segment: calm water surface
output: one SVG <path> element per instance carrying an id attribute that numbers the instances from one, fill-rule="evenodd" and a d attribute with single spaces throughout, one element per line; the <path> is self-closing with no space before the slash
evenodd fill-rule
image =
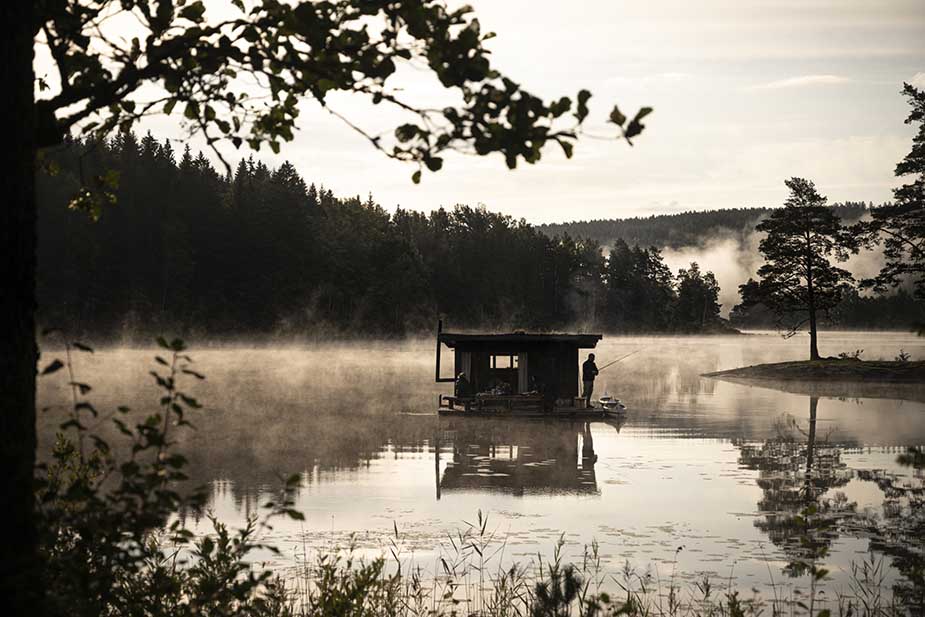
<path id="1" fill-rule="evenodd" d="M 805 578 L 786 579 L 784 568 L 798 553 L 796 535 L 788 521 L 810 501 L 829 506 L 840 525 L 823 536 L 834 586 L 847 586 L 850 564 L 865 558 L 878 541 L 877 529 L 908 516 L 908 502 L 894 488 L 922 488 L 923 477 L 894 462 L 902 447 L 925 444 L 925 389 L 918 387 L 833 387 L 781 389 L 707 379 L 702 373 L 763 362 L 801 359 L 806 353 L 806 335 L 786 341 L 771 333 L 734 337 L 606 337 L 596 351 L 599 365 L 636 349 L 642 351 L 602 373 L 595 388 L 621 398 L 630 409 L 624 421 L 581 422 L 437 418 L 435 400 L 450 385 L 433 383 L 433 343 L 314 345 L 251 349 L 242 347 L 192 349 L 192 356 L 208 381 L 189 386 L 208 407 L 193 420 L 199 430 L 181 437 L 194 482 L 211 486 L 211 508 L 221 520 L 238 527 L 277 491 L 280 474 L 301 473 L 297 505 L 307 516 L 305 523 L 277 521 L 270 536 L 285 553 L 274 561 L 285 569 L 304 551 L 354 543 L 362 554 L 379 555 L 391 541 L 401 548 L 402 558 L 432 569 L 438 556 L 451 549 L 448 536 L 475 520 L 479 511 L 488 516 L 488 529 L 505 543 L 496 561 L 526 561 L 538 553 L 549 555 L 561 537 L 566 558 L 580 560 L 585 546 L 596 540 L 606 573 L 616 574 L 627 561 L 634 567 L 691 582 L 705 573 L 764 590 L 771 580 L 799 585 Z M 94 385 L 97 407 L 127 403 L 140 411 L 157 399 L 148 374 L 155 350 L 112 349 L 79 358 L 78 375 Z M 824 333 L 819 344 L 824 356 L 863 348 L 864 359 L 893 358 L 902 347 L 916 359 L 925 358 L 925 340 L 897 333 Z M 64 391 L 50 378 L 39 385 L 42 405 L 62 404 Z M 53 409 L 41 418 L 41 438 L 46 448 L 59 417 Z M 203 534 L 211 529 L 206 521 L 190 519 L 188 524 Z M 808 445 L 812 408 L 816 417 L 814 448 Z M 893 564 L 895 551 L 875 552 Z M 804 476 L 811 450 L 811 476 Z"/>

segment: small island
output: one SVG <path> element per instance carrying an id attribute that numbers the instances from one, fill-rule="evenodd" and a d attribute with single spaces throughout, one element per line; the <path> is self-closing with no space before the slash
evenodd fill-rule
<path id="1" fill-rule="evenodd" d="M 786 381 L 908 383 L 925 384 L 925 361 L 870 361 L 854 359 L 826 358 L 817 360 L 796 361 L 762 364 L 703 374 L 710 378 Z"/>

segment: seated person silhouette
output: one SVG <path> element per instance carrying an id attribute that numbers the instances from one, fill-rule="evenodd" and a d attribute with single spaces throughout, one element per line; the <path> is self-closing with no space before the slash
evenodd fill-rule
<path id="1" fill-rule="evenodd" d="M 473 388 L 467 377 L 465 372 L 460 372 L 455 383 L 455 396 L 458 398 L 470 398 L 474 396 Z"/>

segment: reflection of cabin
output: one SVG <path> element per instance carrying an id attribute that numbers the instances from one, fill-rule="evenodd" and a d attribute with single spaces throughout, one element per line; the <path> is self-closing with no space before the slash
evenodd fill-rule
<path id="1" fill-rule="evenodd" d="M 444 332 L 438 326 L 436 364 L 436 382 L 449 382 L 464 372 L 472 389 L 473 401 L 468 402 L 449 396 L 441 397 L 441 410 L 454 410 L 460 407 L 483 410 L 486 406 L 525 410 L 548 411 L 554 408 L 558 411 L 582 409 L 580 394 L 580 349 L 593 349 L 602 338 L 601 334 L 541 334 L 518 332 L 503 334 L 463 334 Z M 454 377 L 441 377 L 441 349 L 444 345 L 454 351 Z"/>
<path id="2" fill-rule="evenodd" d="M 590 426 L 587 422 L 573 423 L 557 423 L 522 421 L 507 421 L 503 424 L 497 424 L 498 420 L 484 421 L 492 424 L 478 423 L 478 419 L 469 419 L 447 427 L 442 436 L 452 444 L 452 459 L 448 461 L 441 477 L 438 464 L 437 493 L 462 491 L 498 492 L 516 495 L 533 494 L 599 494 L 595 471 L 596 456 Z"/>

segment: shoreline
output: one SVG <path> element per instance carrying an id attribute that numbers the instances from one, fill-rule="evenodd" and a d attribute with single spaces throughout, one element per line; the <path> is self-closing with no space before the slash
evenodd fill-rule
<path id="1" fill-rule="evenodd" d="M 925 384 L 925 361 L 872 361 L 849 359 L 827 359 L 812 361 L 795 361 L 761 364 L 702 374 L 703 377 L 718 379 L 738 379 L 799 382 L 886 383 Z"/>

